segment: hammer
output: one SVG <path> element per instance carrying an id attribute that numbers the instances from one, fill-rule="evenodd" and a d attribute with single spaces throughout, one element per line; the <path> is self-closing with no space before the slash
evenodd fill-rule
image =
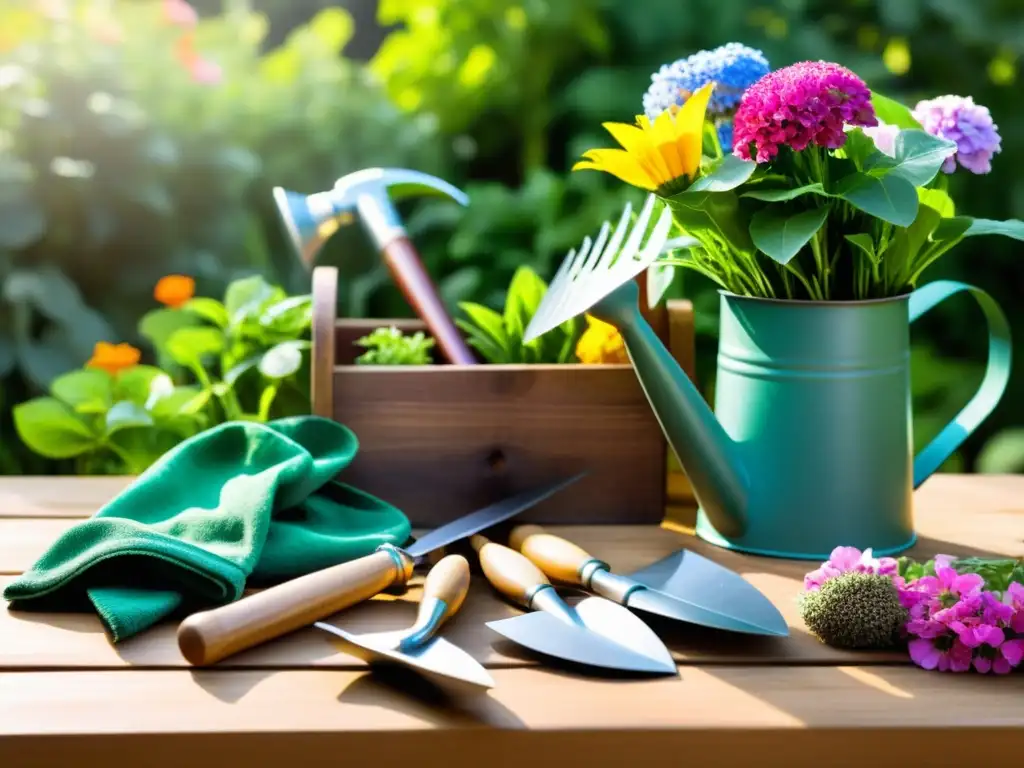
<path id="1" fill-rule="evenodd" d="M 412 307 L 425 323 L 444 357 L 452 364 L 473 365 L 477 360 L 458 331 L 407 234 L 392 201 L 416 194 L 440 194 L 466 206 L 468 199 L 463 192 L 443 180 L 414 170 L 390 168 L 369 168 L 349 174 L 339 179 L 332 190 L 304 197 L 278 187 L 274 188 L 274 198 L 296 248 L 307 265 L 311 263 L 320 245 L 341 224 L 350 223 L 355 212 L 380 253 L 394 281 Z"/>

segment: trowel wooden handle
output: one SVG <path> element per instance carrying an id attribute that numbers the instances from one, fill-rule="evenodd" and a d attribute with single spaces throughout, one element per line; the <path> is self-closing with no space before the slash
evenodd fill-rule
<path id="1" fill-rule="evenodd" d="M 429 572 L 424 583 L 418 622 L 426 619 L 432 602 L 429 598 L 442 601 L 446 607 L 444 613 L 436 620 L 435 630 L 460 609 L 468 592 L 470 581 L 470 568 L 467 559 L 460 555 L 448 555 L 438 562 Z"/>
<path id="2" fill-rule="evenodd" d="M 405 571 L 400 569 L 396 557 L 387 551 L 379 551 L 367 556 L 305 575 L 217 608 L 193 614 L 181 622 L 177 633 L 179 650 L 192 665 L 212 664 L 234 654 L 318 621 L 375 595 L 397 582 L 402 584 L 412 572 L 412 559 L 399 550 L 392 550 L 405 560 Z"/>
<path id="3" fill-rule="evenodd" d="M 584 564 L 594 559 L 589 553 L 571 542 L 546 532 L 538 525 L 522 525 L 514 528 L 509 537 L 510 546 L 520 552 L 539 568 L 550 578 L 565 583 L 577 585 L 581 584 L 580 571 Z"/>
<path id="4" fill-rule="evenodd" d="M 471 545 L 478 554 L 482 570 L 493 587 L 508 598 L 529 609 L 531 596 L 536 592 L 537 587 L 550 584 L 544 573 L 526 557 L 510 548 L 491 542 L 481 535 L 477 534 L 471 537 Z"/>

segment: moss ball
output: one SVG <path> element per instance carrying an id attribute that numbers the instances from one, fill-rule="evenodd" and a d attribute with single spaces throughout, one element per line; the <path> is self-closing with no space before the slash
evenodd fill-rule
<path id="1" fill-rule="evenodd" d="M 846 573 L 828 580 L 816 591 L 803 593 L 800 603 L 801 617 L 809 630 L 823 642 L 834 647 L 848 649 L 877 649 L 890 647 L 898 643 L 899 631 L 908 618 L 906 609 L 901 606 L 897 590 L 888 576 L 859 573 Z"/>

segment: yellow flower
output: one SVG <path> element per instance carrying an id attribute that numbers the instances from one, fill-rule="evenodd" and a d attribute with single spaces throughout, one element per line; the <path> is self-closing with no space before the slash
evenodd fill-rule
<path id="1" fill-rule="evenodd" d="M 586 364 L 604 364 L 629 363 L 629 359 L 621 336 L 613 326 L 597 319 L 587 314 L 586 319 L 589 326 L 579 339 L 576 349 L 576 355 L 580 362 Z"/>
<path id="2" fill-rule="evenodd" d="M 154 298 L 159 302 L 171 308 L 178 308 L 193 298 L 195 289 L 195 280 L 189 276 L 179 275 L 168 275 L 159 280 L 154 289 Z"/>
<path id="3" fill-rule="evenodd" d="M 652 123 L 646 116 L 637 116 L 635 125 L 620 123 L 604 123 L 603 125 L 623 149 L 593 149 L 584 153 L 584 159 L 576 163 L 571 170 L 590 169 L 607 172 L 627 183 L 648 191 L 657 191 L 666 196 L 674 193 L 693 181 L 701 163 L 703 132 L 707 105 L 714 83 L 708 83 L 693 94 L 674 115 L 670 110 L 663 111 Z"/>
<path id="4" fill-rule="evenodd" d="M 85 367 L 103 369 L 112 375 L 116 375 L 119 371 L 131 368 L 137 365 L 142 357 L 139 350 L 128 344 L 122 343 L 114 345 L 107 342 L 99 342 L 95 345 L 93 355 L 87 363 Z"/>

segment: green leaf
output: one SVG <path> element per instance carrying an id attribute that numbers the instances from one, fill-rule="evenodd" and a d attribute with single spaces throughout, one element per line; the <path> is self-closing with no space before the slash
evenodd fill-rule
<path id="1" fill-rule="evenodd" d="M 739 209 L 739 197 L 733 192 L 692 192 L 688 190 L 667 199 L 666 202 L 672 210 L 674 220 L 677 226 L 685 232 L 693 235 L 709 231 L 721 237 L 742 253 L 751 253 L 754 248 L 749 236 L 749 230 Z"/>
<path id="2" fill-rule="evenodd" d="M 113 401 L 114 380 L 112 376 L 104 370 L 88 368 L 69 372 L 55 378 L 51 383 L 50 392 L 54 397 L 71 407 L 78 413 L 89 414 L 103 413 L 109 409 Z"/>
<path id="3" fill-rule="evenodd" d="M 259 320 L 261 326 L 280 333 L 298 334 L 308 328 L 311 323 L 312 315 L 312 298 L 308 295 L 302 295 L 287 298 L 271 305 L 264 310 Z"/>
<path id="4" fill-rule="evenodd" d="M 503 317 L 506 336 L 509 341 L 521 341 L 526 328 L 541 302 L 547 289 L 546 283 L 529 267 L 521 266 L 515 272 L 509 286 Z"/>
<path id="5" fill-rule="evenodd" d="M 774 260 L 781 264 L 786 264 L 806 245 L 822 226 L 828 217 L 829 206 L 816 208 L 802 211 L 793 215 L 788 215 L 783 211 L 770 206 L 758 212 L 751 218 L 750 233 L 756 247 Z"/>
<path id="6" fill-rule="evenodd" d="M 116 402 L 107 413 L 105 421 L 106 433 L 110 435 L 127 428 L 152 426 L 154 422 L 151 414 L 138 404 L 127 400 Z"/>
<path id="7" fill-rule="evenodd" d="M 502 315 L 487 307 L 470 302 L 459 303 L 459 308 L 465 312 L 474 326 L 486 337 L 490 339 L 500 348 L 504 350 L 509 350 L 509 340 L 506 333 Z"/>
<path id="8" fill-rule="evenodd" d="M 173 387 L 171 380 L 161 369 L 151 366 L 139 365 L 119 373 L 115 382 L 114 396 L 116 400 L 128 400 L 143 406 L 151 397 L 154 385 L 158 387 L 169 384 Z"/>
<path id="9" fill-rule="evenodd" d="M 235 325 L 241 322 L 265 303 L 273 298 L 276 292 L 274 288 L 270 285 L 259 275 L 255 275 L 233 281 L 226 290 L 224 304 L 229 317 L 230 324 Z"/>
<path id="10" fill-rule="evenodd" d="M 876 162 L 876 166 L 869 169 L 870 174 L 876 176 L 898 175 L 905 179 L 916 187 L 922 187 L 930 182 L 939 171 L 944 161 L 958 150 L 956 143 L 932 135 L 922 130 L 910 129 L 900 131 L 894 141 L 894 157 L 890 158 L 882 153 L 877 153 L 878 157 L 885 159 Z"/>
<path id="11" fill-rule="evenodd" d="M 646 269 L 647 292 L 648 300 L 648 308 L 656 307 L 674 280 L 676 272 L 674 264 L 660 264 L 656 262 Z"/>
<path id="12" fill-rule="evenodd" d="M 835 172 L 833 168 L 847 163 L 840 162 L 841 158 L 853 163 L 857 170 L 862 170 L 874 163 L 883 163 L 890 158 L 878 149 L 874 140 L 857 127 L 847 131 L 844 146 L 835 152 L 835 159 L 829 158 L 829 176 L 833 178 L 840 176 L 844 171 Z"/>
<path id="13" fill-rule="evenodd" d="M 460 318 L 455 321 L 457 326 L 466 333 L 467 343 L 474 348 L 490 363 L 494 364 L 510 362 L 510 354 L 506 347 L 496 341 L 493 337 L 471 322 L 466 322 Z"/>
<path id="14" fill-rule="evenodd" d="M 874 240 L 870 235 L 862 233 L 847 235 L 844 237 L 848 241 L 867 257 L 871 263 L 877 264 L 880 258 L 876 253 Z"/>
<path id="15" fill-rule="evenodd" d="M 292 342 L 284 342 L 274 346 L 260 357 L 259 370 L 265 376 L 272 379 L 283 379 L 297 372 L 302 364 L 302 354 L 299 348 Z"/>
<path id="16" fill-rule="evenodd" d="M 147 404 L 147 408 L 157 420 L 185 414 L 186 409 L 201 392 L 200 388 L 193 386 L 173 387 L 171 391 L 154 398 L 151 402 Z"/>
<path id="17" fill-rule="evenodd" d="M 744 160 L 732 154 L 727 154 L 714 165 L 710 173 L 695 180 L 686 191 L 691 192 L 726 192 L 740 186 L 749 179 L 757 167 L 756 162 Z"/>
<path id="18" fill-rule="evenodd" d="M 261 359 L 262 355 L 253 355 L 243 360 L 230 368 L 224 376 L 224 382 L 233 387 L 240 377 L 257 366 Z"/>
<path id="19" fill-rule="evenodd" d="M 55 398 L 45 397 L 33 399 L 15 406 L 12 411 L 15 428 L 24 443 L 35 452 L 50 459 L 62 459 L 77 456 L 97 447 L 98 440 L 87 424 L 66 405 Z"/>
<path id="20" fill-rule="evenodd" d="M 932 208 L 942 217 L 951 217 L 955 215 L 955 204 L 951 197 L 944 190 L 920 187 L 917 189 L 920 204 Z"/>
<path id="21" fill-rule="evenodd" d="M 942 219 L 933 233 L 933 240 L 946 240 L 972 236 L 999 235 L 1012 238 L 1024 242 L 1024 221 L 1013 219 L 1002 221 L 986 219 L 979 219 L 963 216 L 956 216 Z"/>
<path id="22" fill-rule="evenodd" d="M 192 298 L 180 307 L 182 311 L 191 313 L 199 317 L 209 321 L 221 328 L 227 328 L 229 319 L 227 310 L 223 304 L 215 299 L 203 297 Z"/>
<path id="23" fill-rule="evenodd" d="M 772 202 L 779 202 L 788 201 L 807 194 L 815 194 L 826 197 L 830 197 L 820 182 L 814 183 L 791 189 L 757 190 L 741 194 L 740 197 Z"/>
<path id="24" fill-rule="evenodd" d="M 180 329 L 199 326 L 201 320 L 195 315 L 173 309 L 162 308 L 147 312 L 140 320 L 138 328 L 141 335 L 149 340 L 158 351 L 165 352 L 168 340 Z"/>
<path id="25" fill-rule="evenodd" d="M 902 129 L 922 129 L 921 124 L 913 117 L 910 109 L 901 103 L 881 94 L 876 91 L 872 91 L 871 101 L 878 119 L 883 123 L 897 126 Z"/>
<path id="26" fill-rule="evenodd" d="M 218 354 L 223 351 L 225 342 L 223 333 L 217 329 L 209 327 L 194 327 L 192 328 L 183 328 L 177 331 L 168 339 L 166 347 L 168 352 L 175 361 L 182 365 L 193 365 L 199 362 L 204 356 Z"/>
<path id="27" fill-rule="evenodd" d="M 918 197 L 916 189 L 911 183 L 901 176 L 892 174 L 880 177 L 858 172 L 841 179 L 836 185 L 833 194 L 845 200 L 855 207 L 870 215 L 901 227 L 910 226 L 916 217 L 918 209 Z"/>

